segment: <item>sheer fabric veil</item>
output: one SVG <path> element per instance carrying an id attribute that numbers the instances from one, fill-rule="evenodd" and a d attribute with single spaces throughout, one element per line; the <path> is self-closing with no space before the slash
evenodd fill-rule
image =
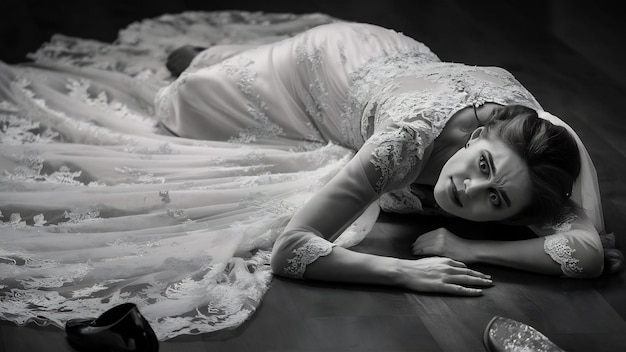
<path id="1" fill-rule="evenodd" d="M 549 121 L 555 125 L 564 127 L 575 139 L 580 153 L 581 161 L 581 171 L 579 176 L 573 187 L 571 198 L 574 201 L 584 209 L 585 213 L 590 219 L 598 233 L 602 235 L 605 231 L 603 215 L 598 181 L 595 167 L 590 156 L 581 140 L 574 130 L 562 120 L 546 111 L 539 111 L 539 117 Z"/>

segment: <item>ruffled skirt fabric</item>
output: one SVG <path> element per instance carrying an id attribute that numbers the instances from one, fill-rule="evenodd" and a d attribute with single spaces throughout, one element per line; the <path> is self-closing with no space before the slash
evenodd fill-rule
<path id="1" fill-rule="evenodd" d="M 248 144 L 175 137 L 159 129 L 153 103 L 158 91 L 172 81 L 164 65 L 168 52 L 184 43 L 195 45 L 262 44 L 286 38 L 318 24 L 336 21 L 328 16 L 233 12 L 191 13 L 164 16 L 135 23 L 122 31 L 114 44 L 57 36 L 31 56 L 35 63 L 11 66 L 0 63 L 0 216 L 0 318 L 22 324 L 32 322 L 62 326 L 68 319 L 98 315 L 116 304 L 135 302 L 162 340 L 183 334 L 203 333 L 240 325 L 253 313 L 270 284 L 269 256 L 273 242 L 293 213 L 348 162 L 354 151 L 336 144 L 313 142 L 295 147 L 283 141 Z"/>

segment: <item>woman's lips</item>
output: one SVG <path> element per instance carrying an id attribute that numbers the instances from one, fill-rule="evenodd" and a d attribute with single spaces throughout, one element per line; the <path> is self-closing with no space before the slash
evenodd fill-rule
<path id="1" fill-rule="evenodd" d="M 452 177 L 450 177 L 450 184 L 448 188 L 448 194 L 453 203 L 460 207 L 463 207 L 460 201 L 458 193 L 455 185 L 453 181 Z"/>

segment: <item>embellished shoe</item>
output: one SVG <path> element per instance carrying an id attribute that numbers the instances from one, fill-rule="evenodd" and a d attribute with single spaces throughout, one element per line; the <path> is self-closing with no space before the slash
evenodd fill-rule
<path id="1" fill-rule="evenodd" d="M 532 327 L 512 319 L 495 316 L 486 326 L 483 336 L 483 341 L 488 352 L 499 352 L 503 351 L 512 352 L 563 352 L 565 351 L 557 346 L 545 336 Z"/>
<path id="2" fill-rule="evenodd" d="M 126 303 L 114 307 L 103 313 L 99 318 L 73 319 L 66 322 L 66 333 L 71 344 L 80 351 L 135 352 L 157 352 L 159 347 L 157 338 L 152 328 L 133 303 Z"/>

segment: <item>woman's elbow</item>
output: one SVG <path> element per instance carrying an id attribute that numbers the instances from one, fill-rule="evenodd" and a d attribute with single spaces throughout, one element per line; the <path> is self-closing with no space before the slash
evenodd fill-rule
<path id="1" fill-rule="evenodd" d="M 605 250 L 601 242 L 589 249 L 586 254 L 584 262 L 584 271 L 587 278 L 594 278 L 600 276 L 603 272 L 605 268 Z"/>
<path id="2" fill-rule="evenodd" d="M 585 278 L 595 278 L 599 276 L 603 273 L 604 267 L 604 265 L 602 261 L 600 264 L 596 263 L 589 265 L 589 264 L 585 266 L 580 276 L 578 277 Z"/>
<path id="3" fill-rule="evenodd" d="M 276 241 L 273 247 L 271 256 L 270 260 L 270 264 L 271 270 L 274 275 L 283 276 L 288 276 L 285 272 L 285 268 L 287 267 L 289 254 L 290 251 L 286 242 L 285 236 L 280 236 Z"/>
<path id="4" fill-rule="evenodd" d="M 604 267 L 604 254 L 602 249 L 597 250 L 587 251 L 584 257 L 579 259 L 574 272 L 575 275 L 567 275 L 579 278 L 595 278 L 599 276 L 603 273 Z"/>

